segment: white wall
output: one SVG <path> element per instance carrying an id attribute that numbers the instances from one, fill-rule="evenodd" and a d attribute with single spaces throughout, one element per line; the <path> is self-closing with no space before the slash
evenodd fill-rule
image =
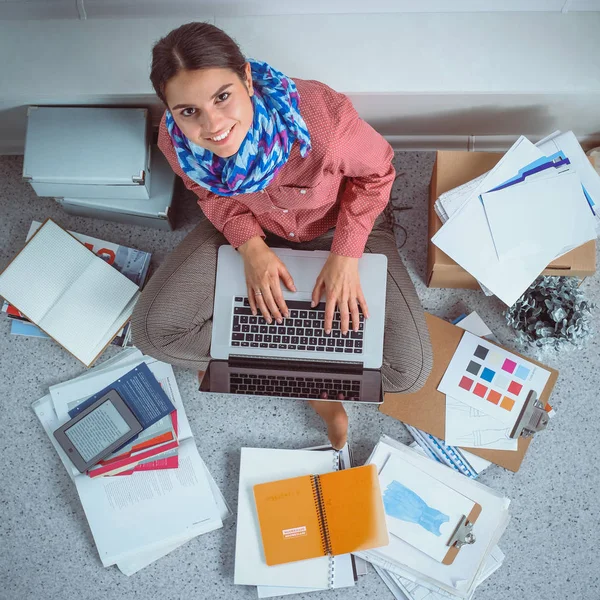
<path id="1" fill-rule="evenodd" d="M 186 17 L 163 18 L 15 20 L 0 21 L 0 54 L 10 58 L 0 64 L 0 152 L 22 152 L 27 104 L 153 105 L 157 117 L 162 109 L 154 97 L 148 78 L 151 45 L 174 27 L 190 20 L 207 20 L 224 29 L 237 40 L 246 55 L 265 60 L 291 76 L 321 80 L 350 96 L 361 116 L 402 147 L 465 146 L 477 136 L 476 146 L 484 148 L 487 135 L 491 144 L 503 146 L 521 132 L 536 138 L 557 128 L 574 130 L 579 137 L 592 138 L 600 133 L 600 13 L 528 12 L 341 14 L 217 17 L 190 11 Z M 47 4 L 61 5 L 61 0 L 46 0 Z M 234 2 L 222 2 L 223 7 L 231 9 Z M 15 1 L 0 1 L 0 8 Z M 87 9 L 98 3 L 87 0 Z M 125 5 L 140 4 L 130 0 Z"/>

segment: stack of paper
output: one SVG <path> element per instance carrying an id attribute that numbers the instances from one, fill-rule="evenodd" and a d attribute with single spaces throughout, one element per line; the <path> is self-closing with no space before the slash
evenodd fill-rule
<path id="1" fill-rule="evenodd" d="M 339 453 L 330 447 L 301 450 L 242 448 L 240 470 L 234 584 L 258 586 L 258 596 L 262 598 L 329 589 L 355 586 L 355 572 L 352 555 L 318 558 L 273 566 L 266 565 L 253 491 L 253 485 L 293 477 L 325 473 L 350 466 L 350 458 L 347 448 Z"/>
<path id="2" fill-rule="evenodd" d="M 444 564 L 432 556 L 435 550 L 417 543 L 423 549 L 418 549 L 397 535 L 406 536 L 403 532 L 390 532 L 390 543 L 388 547 L 357 553 L 384 572 L 384 579 L 395 593 L 407 593 L 409 598 L 423 598 L 425 589 L 442 597 L 467 599 L 471 597 L 476 587 L 500 565 L 503 555 L 497 548 L 497 544 L 509 521 L 508 506 L 511 501 L 474 480 L 463 476 L 423 455 L 421 451 L 415 451 L 383 435 L 366 464 L 375 464 L 381 477 L 385 477 L 386 468 L 393 466 L 395 473 L 399 464 L 419 473 L 428 480 L 435 479 L 437 483 L 453 490 L 453 494 L 480 505 L 481 511 L 473 526 L 473 532 L 476 538 L 475 543 L 462 547 L 451 564 Z M 423 511 L 424 499 L 411 492 L 411 500 L 401 504 L 404 515 L 398 515 L 404 523 L 415 524 Z M 431 514 L 436 507 L 431 503 L 420 527 L 435 531 L 446 522 L 445 514 Z M 420 479 L 413 477 L 414 487 Z M 388 513 L 388 517 L 393 518 L 393 514 Z"/>
<path id="3" fill-rule="evenodd" d="M 69 233 L 106 262 L 133 282 L 141 289 L 146 281 L 150 264 L 151 257 L 150 253 L 138 250 L 70 231 Z M 1 309 L 11 321 L 11 334 L 47 339 L 51 338 L 26 318 L 20 311 L 5 301 Z M 131 345 L 131 337 L 130 324 L 128 323 L 113 339 L 112 344 L 123 347 Z M 26 237 L 27 242 L 43 223 L 37 221 L 33 221 Z"/>
<path id="4" fill-rule="evenodd" d="M 197 450 L 171 366 L 141 354 L 138 350 L 131 349 L 100 365 L 78 378 L 52 387 L 48 394 L 33 404 L 33 408 L 72 479 L 75 485 L 91 529 L 102 563 L 105 567 L 115 564 L 126 575 L 132 574 L 197 536 L 222 527 L 222 522 L 230 513 L 224 499 Z M 89 477 L 78 472 L 54 438 L 53 432 L 70 418 L 68 413 L 79 404 L 134 368 L 146 364 L 176 408 L 179 440 L 179 467 L 172 469 L 135 472 L 128 477 Z"/>
<path id="5" fill-rule="evenodd" d="M 534 145 L 524 137 L 520 138 L 489 173 L 444 194 L 436 201 L 435 209 L 444 224 L 431 241 L 477 279 L 484 288 L 511 306 L 543 270 L 556 258 L 596 237 L 600 222 L 596 207 L 600 201 L 600 178 L 592 167 L 572 132 L 562 134 L 558 132 Z"/>

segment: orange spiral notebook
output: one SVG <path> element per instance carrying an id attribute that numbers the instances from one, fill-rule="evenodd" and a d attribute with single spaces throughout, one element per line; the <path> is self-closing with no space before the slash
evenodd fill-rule
<path id="1" fill-rule="evenodd" d="M 254 492 L 266 563 L 270 566 L 329 555 L 333 556 L 385 546 L 389 541 L 384 509 L 375 465 L 369 465 L 318 475 L 310 475 L 255 485 Z"/>

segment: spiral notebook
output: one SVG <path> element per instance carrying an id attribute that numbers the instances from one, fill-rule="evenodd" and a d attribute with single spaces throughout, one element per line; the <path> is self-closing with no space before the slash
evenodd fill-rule
<path id="1" fill-rule="evenodd" d="M 267 565 L 276 565 L 324 556 L 334 556 L 384 546 L 389 543 L 385 516 L 376 468 L 371 465 L 323 474 L 309 475 L 255 485 L 254 492 L 265 558 Z"/>
<path id="2" fill-rule="evenodd" d="M 254 448 L 242 448 L 240 468 L 234 583 L 240 585 L 268 586 L 268 590 L 283 588 L 303 588 L 303 591 L 321 590 L 336 587 L 344 587 L 341 582 L 353 579 L 352 560 L 339 560 L 333 557 L 324 556 L 292 563 L 269 566 L 265 559 L 253 490 L 254 485 L 290 477 L 329 473 L 342 467 L 339 453 L 333 450 L 297 450 Z"/>

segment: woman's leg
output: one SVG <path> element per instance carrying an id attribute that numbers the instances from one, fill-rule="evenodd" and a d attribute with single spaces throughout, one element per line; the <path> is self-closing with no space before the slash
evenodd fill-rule
<path id="1" fill-rule="evenodd" d="M 398 252 L 393 232 L 382 215 L 377 220 L 366 244 L 365 251 L 375 253 L 385 254 L 388 259 L 388 268 L 386 300 L 385 330 L 382 371 L 384 390 L 388 392 L 413 393 L 422 388 L 430 374 L 433 362 L 431 343 L 423 309 L 413 284 Z"/>
<path id="2" fill-rule="evenodd" d="M 132 335 L 134 344 L 144 353 L 168 363 L 190 369 L 205 370 L 209 360 L 217 257 L 218 247 L 228 242 L 207 219 L 200 223 L 166 259 L 150 279 L 136 305 L 132 318 Z"/>

